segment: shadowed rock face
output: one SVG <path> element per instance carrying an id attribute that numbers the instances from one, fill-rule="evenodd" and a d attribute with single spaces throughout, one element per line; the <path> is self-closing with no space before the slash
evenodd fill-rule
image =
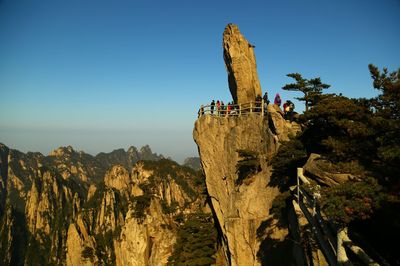
<path id="1" fill-rule="evenodd" d="M 263 257 L 273 258 L 273 251 L 262 246 L 263 239 L 257 235 L 257 230 L 272 218 L 269 212 L 273 200 L 279 193 L 278 188 L 271 185 L 270 181 L 272 168 L 270 161 L 277 151 L 281 141 L 288 141 L 288 136 L 300 130 L 299 126 L 284 119 L 280 110 L 268 105 L 268 116 L 253 115 L 233 117 L 201 116 L 195 123 L 193 134 L 194 140 L 198 146 L 201 163 L 206 179 L 207 190 L 216 219 L 216 223 L 220 230 L 220 236 L 224 248 L 226 265 L 259 265 L 264 261 L 260 261 L 259 253 L 264 253 Z M 257 95 L 261 95 L 261 88 L 258 78 L 253 47 L 243 36 L 236 25 L 230 24 L 225 28 L 223 36 L 224 59 L 228 74 L 228 79 L 230 91 L 235 102 L 240 104 L 254 101 Z M 276 243 L 281 243 L 287 234 L 287 230 L 279 229 L 275 226 L 268 228 L 270 240 Z M 251 171 L 241 172 L 243 152 L 253 155 Z M 273 219 L 271 224 L 276 223 Z"/>
<path id="2" fill-rule="evenodd" d="M 250 44 L 240 32 L 238 26 L 233 24 L 228 24 L 225 29 L 223 35 L 223 54 L 226 67 L 228 74 L 228 78 L 229 86 L 233 99 L 237 103 L 244 103 L 254 101 L 257 95 L 261 96 L 261 88 L 257 73 L 255 56 L 254 51 L 254 46 Z"/>
<path id="3" fill-rule="evenodd" d="M 278 188 L 270 185 L 270 180 L 272 168 L 269 162 L 276 152 L 280 141 L 287 138 L 287 133 L 294 133 L 289 130 L 285 131 L 282 127 L 289 127 L 282 117 L 274 113 L 276 119 L 269 122 L 267 118 L 256 115 L 233 117 L 202 116 L 195 123 L 193 135 L 198 147 L 202 165 L 205 174 L 207 190 L 211 200 L 211 204 L 216 216 L 216 222 L 221 230 L 221 237 L 225 251 L 228 265 L 261 265 L 257 256 L 261 249 L 261 239 L 257 239 L 257 230 L 263 222 L 271 217 L 269 211 L 273 200 L 279 193 Z M 245 177 L 240 184 L 237 180 L 242 180 L 236 166 L 241 159 L 238 150 L 246 150 L 258 154 L 260 168 L 257 173 Z M 287 231 L 271 228 L 271 239 L 280 243 L 287 233 Z M 279 135 L 274 134 L 269 128 L 275 128 Z M 267 257 L 271 251 L 265 251 Z"/>

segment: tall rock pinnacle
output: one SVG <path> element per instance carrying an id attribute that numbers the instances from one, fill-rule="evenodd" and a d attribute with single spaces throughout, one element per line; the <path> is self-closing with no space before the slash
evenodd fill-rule
<path id="1" fill-rule="evenodd" d="M 233 24 L 228 24 L 225 29 L 223 35 L 223 55 L 228 74 L 228 78 L 229 86 L 233 99 L 237 103 L 244 103 L 254 101 L 257 95 L 261 96 L 261 88 L 257 73 L 255 56 L 254 51 L 254 46 L 250 44 L 240 32 L 238 26 Z"/>

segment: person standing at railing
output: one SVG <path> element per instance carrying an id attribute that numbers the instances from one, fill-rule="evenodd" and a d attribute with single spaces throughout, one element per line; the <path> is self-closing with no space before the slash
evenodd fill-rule
<path id="1" fill-rule="evenodd" d="M 294 103 L 289 100 L 288 101 L 288 110 L 287 117 L 289 118 L 286 118 L 292 122 L 294 118 L 294 110 L 295 106 Z"/>
<path id="2" fill-rule="evenodd" d="M 264 115 L 266 115 L 268 111 L 268 105 L 269 103 L 268 94 L 266 91 L 263 97 L 264 105 Z"/>
<path id="3" fill-rule="evenodd" d="M 265 92 L 263 98 L 265 104 L 266 102 L 267 106 L 269 104 L 268 93 L 269 92 Z"/>
<path id="4" fill-rule="evenodd" d="M 214 112 L 215 102 L 213 99 L 210 105 L 211 114 L 212 116 Z"/>
<path id="5" fill-rule="evenodd" d="M 216 104 L 217 110 L 217 114 L 219 117 L 220 113 L 221 104 L 219 100 L 217 100 Z"/>
<path id="6" fill-rule="evenodd" d="M 255 101 L 256 101 L 255 106 L 256 106 L 255 111 L 256 112 L 261 112 L 261 104 L 262 100 L 261 95 L 257 95 Z"/>
<path id="7" fill-rule="evenodd" d="M 204 114 L 204 105 L 202 104 L 199 111 L 199 116 L 203 116 Z"/>
<path id="8" fill-rule="evenodd" d="M 277 93 L 274 100 L 274 104 L 276 104 L 279 108 L 281 104 L 281 99 L 279 93 Z"/>
<path id="9" fill-rule="evenodd" d="M 285 119 L 287 120 L 288 119 L 289 107 L 289 102 L 288 100 L 283 104 L 284 118 Z"/>
<path id="10" fill-rule="evenodd" d="M 229 116 L 231 111 L 231 103 L 229 102 L 228 101 L 227 108 L 226 116 Z"/>
<path id="11" fill-rule="evenodd" d="M 238 114 L 238 107 L 232 100 L 231 105 L 231 111 L 230 113 L 235 116 L 236 115 Z"/>

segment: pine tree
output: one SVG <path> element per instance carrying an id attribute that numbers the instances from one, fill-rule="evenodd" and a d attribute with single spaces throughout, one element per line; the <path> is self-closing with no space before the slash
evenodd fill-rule
<path id="1" fill-rule="evenodd" d="M 384 176 L 384 178 L 399 186 L 400 186 L 400 181 L 398 177 L 400 175 L 400 171 L 398 165 L 400 165 L 400 68 L 396 71 L 389 73 L 386 67 L 381 73 L 378 68 L 371 64 L 370 63 L 369 68 L 373 82 L 373 87 L 383 92 L 379 96 L 373 99 L 372 103 L 372 107 L 375 111 L 374 116 L 374 121 L 373 126 L 376 132 L 377 148 L 378 149 L 377 153 L 379 160 L 379 164 L 381 167 L 381 172 Z"/>
<path id="2" fill-rule="evenodd" d="M 321 94 L 323 89 L 326 89 L 330 87 L 330 85 L 322 83 L 320 77 L 307 80 L 303 78 L 301 74 L 297 73 L 291 73 L 286 75 L 296 80 L 296 83 L 287 84 L 281 89 L 292 91 L 299 91 L 304 93 L 304 96 L 296 98 L 297 99 L 305 102 L 306 111 L 308 111 L 309 107 L 315 105 L 318 99 Z"/>

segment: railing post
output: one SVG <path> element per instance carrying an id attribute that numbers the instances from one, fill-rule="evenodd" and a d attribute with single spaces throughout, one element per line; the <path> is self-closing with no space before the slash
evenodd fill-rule
<path id="1" fill-rule="evenodd" d="M 250 115 L 252 112 L 252 102 L 250 102 Z"/>
<path id="2" fill-rule="evenodd" d="M 300 199 L 299 194 L 300 194 L 299 189 L 300 191 L 300 183 L 299 178 L 300 180 L 299 174 L 300 176 L 300 171 L 302 171 L 302 168 L 297 168 L 297 194 L 298 204 L 301 204 L 299 203 Z"/>
<path id="3" fill-rule="evenodd" d="M 264 116 L 264 99 L 262 99 L 261 104 L 261 116 Z"/>
<path id="4" fill-rule="evenodd" d="M 316 198 L 314 194 L 313 196 L 313 216 L 315 219 L 316 211 Z"/>
<path id="5" fill-rule="evenodd" d="M 241 116 L 241 104 L 239 104 L 239 116 Z"/>

